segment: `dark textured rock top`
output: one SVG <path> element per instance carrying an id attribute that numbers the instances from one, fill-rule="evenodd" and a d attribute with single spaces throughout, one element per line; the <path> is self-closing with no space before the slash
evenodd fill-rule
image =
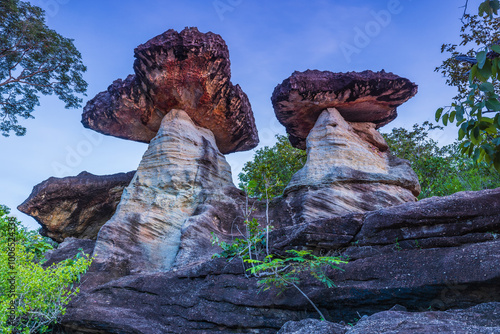
<path id="1" fill-rule="evenodd" d="M 396 107 L 400 105 L 412 97 L 417 93 L 417 85 L 406 79 L 385 71 L 375 72 L 369 71 L 341 73 L 335 73 L 327 71 L 308 70 L 304 72 L 295 72 L 276 87 L 271 98 L 276 115 L 281 124 L 285 126 L 289 134 L 292 145 L 299 148 L 305 149 L 305 139 L 322 111 L 327 108 L 335 107 L 348 122 L 371 122 L 380 127 L 394 120 L 397 115 Z"/>
<path id="2" fill-rule="evenodd" d="M 210 129 L 214 134 L 219 149 L 223 154 L 251 149 L 258 145 L 258 135 L 252 110 L 248 98 L 239 85 L 233 85 L 230 80 L 230 64 L 228 48 L 221 36 L 210 32 L 201 34 L 197 28 L 187 28 L 179 33 L 171 29 L 139 46 L 135 49 L 134 75 L 130 75 L 124 80 L 119 79 L 87 103 L 82 116 L 82 125 L 101 133 L 131 140 L 148 143 L 157 133 L 163 117 L 173 109 L 183 109 L 197 125 Z"/>
<path id="3" fill-rule="evenodd" d="M 82 172 L 76 176 L 60 178 L 52 177 L 35 186 L 30 195 L 22 204 L 18 206 L 18 210 L 31 216 L 42 226 L 41 234 L 61 243 L 67 237 L 95 239 L 102 225 L 113 215 L 120 200 L 123 191 L 135 175 L 135 171 L 125 173 L 99 176 L 86 172 Z"/>

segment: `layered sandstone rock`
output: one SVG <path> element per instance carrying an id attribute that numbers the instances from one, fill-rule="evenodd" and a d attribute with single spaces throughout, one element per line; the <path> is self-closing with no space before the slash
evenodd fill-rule
<path id="1" fill-rule="evenodd" d="M 270 237 L 273 254 L 288 249 L 312 249 L 318 254 L 349 256 L 349 263 L 340 266 L 344 270 L 328 270 L 328 275 L 338 287 L 330 289 L 306 275 L 302 276 L 300 287 L 319 308 L 330 322 L 352 322 L 361 315 L 368 315 L 389 310 L 398 304 L 412 311 L 381 315 L 363 319 L 355 333 L 378 333 L 368 331 L 379 327 L 394 330 L 401 328 L 411 333 L 412 324 L 423 333 L 425 328 L 439 331 L 458 330 L 460 326 L 482 333 L 495 333 L 498 326 L 498 303 L 491 303 L 500 301 L 500 268 L 498 264 L 500 249 L 500 189 L 461 193 L 452 196 L 405 204 L 372 212 L 310 222 L 275 230 Z M 81 295 L 69 305 L 61 324 L 67 332 L 88 333 L 155 333 L 167 331 L 174 333 L 218 333 L 223 332 L 258 333 L 275 333 L 289 320 L 317 317 L 317 313 L 300 293 L 292 288 L 278 295 L 278 290 L 261 291 L 257 278 L 247 278 L 240 262 L 216 259 L 168 272 L 133 275 L 102 284 L 95 284 L 99 271 L 87 274 Z M 480 306 L 465 311 L 425 312 L 431 307 L 435 310 L 466 308 L 475 305 Z"/>
<path id="2" fill-rule="evenodd" d="M 281 328 L 278 334 L 377 334 L 395 333 L 416 334 L 451 333 L 476 334 L 487 334 L 500 333 L 500 302 L 493 302 L 479 305 L 465 309 L 451 310 L 444 312 L 435 311 L 419 312 L 408 312 L 406 308 L 397 306 L 388 311 L 380 312 L 368 317 L 364 316 L 353 325 L 349 326 L 313 319 L 307 319 L 300 321 L 290 321 Z"/>
<path id="3" fill-rule="evenodd" d="M 173 109 L 183 109 L 197 125 L 211 130 L 220 151 L 224 154 L 251 149 L 258 145 L 258 135 L 251 107 L 248 98 L 239 85 L 233 85 L 230 80 L 231 75 L 228 49 L 224 41 L 219 35 L 211 33 L 201 33 L 195 28 L 187 28 L 179 33 L 171 29 L 139 46 L 135 50 L 134 75 L 130 75 L 124 80 L 119 79 L 87 103 L 82 116 L 83 125 L 104 134 L 147 143 L 155 136 L 165 115 Z"/>
<path id="4" fill-rule="evenodd" d="M 307 138 L 307 161 L 304 167 L 295 174 L 284 191 L 283 200 L 288 208 L 293 208 L 295 220 L 299 222 L 309 221 L 336 216 L 341 216 L 349 213 L 370 211 L 415 200 L 420 191 L 418 179 L 407 161 L 393 156 L 387 150 L 387 145 L 384 139 L 374 128 L 372 123 L 352 123 L 345 121 L 336 109 L 331 108 L 322 112 Z"/>
<path id="5" fill-rule="evenodd" d="M 306 145 L 305 140 L 322 111 L 328 108 L 336 108 L 348 122 L 370 122 L 376 124 L 377 128 L 389 123 L 397 117 L 397 107 L 415 95 L 417 91 L 417 86 L 409 80 L 390 73 L 366 71 L 362 72 L 334 73 L 327 71 L 308 70 L 304 72 L 295 72 L 275 88 L 272 97 L 273 106 L 277 117 L 281 124 L 286 127 L 291 144 L 298 148 L 305 149 Z"/>
<path id="6" fill-rule="evenodd" d="M 58 242 L 62 242 L 65 238 L 70 237 L 86 239 L 96 239 L 99 230 L 104 223 L 112 217 L 120 200 L 123 191 L 133 178 L 135 171 L 127 173 L 121 173 L 112 175 L 98 176 L 85 172 L 73 177 L 58 178 L 52 177 L 35 186 L 28 199 L 18 206 L 18 210 L 31 216 L 42 226 L 40 233 L 47 236 Z"/>
<path id="7" fill-rule="evenodd" d="M 217 148 L 214 137 L 211 131 L 195 125 L 185 111 L 173 110 L 164 117 L 158 134 L 151 142 L 130 185 L 125 191 L 115 214 L 101 229 L 95 250 L 97 257 L 95 263 L 100 270 L 115 271 L 119 275 L 136 272 L 169 270 L 175 263 L 185 264 L 208 258 L 214 253 L 210 241 L 210 232 L 215 231 L 219 234 L 225 233 L 235 221 L 239 209 L 227 192 L 235 191 L 232 181 L 230 167 Z M 221 206 L 214 211 L 213 205 Z M 233 214 L 229 219 L 224 216 Z"/>

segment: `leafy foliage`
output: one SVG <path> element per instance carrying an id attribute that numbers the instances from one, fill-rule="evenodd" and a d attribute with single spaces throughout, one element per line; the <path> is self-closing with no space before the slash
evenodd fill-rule
<path id="1" fill-rule="evenodd" d="M 9 216 L 9 208 L 0 205 L 0 329 L 2 333 L 45 333 L 49 331 L 51 325 L 55 324 L 61 315 L 65 314 L 65 307 L 69 302 L 79 291 L 74 285 L 86 271 L 92 262 L 88 255 L 80 253 L 73 259 L 69 259 L 47 268 L 42 267 L 44 252 L 52 248 L 44 239 L 26 230 L 15 218 Z"/>
<path id="2" fill-rule="evenodd" d="M 303 167 L 307 159 L 307 155 L 305 151 L 292 147 L 288 140 L 287 136 L 281 135 L 277 135 L 277 143 L 272 147 L 265 147 L 256 151 L 253 160 L 245 163 L 242 173 L 238 175 L 240 182 L 239 187 L 242 189 L 247 189 L 248 194 L 252 197 L 257 197 L 261 199 L 266 198 L 266 188 L 268 200 L 282 194 L 284 189 L 294 174 Z"/>
<path id="3" fill-rule="evenodd" d="M 214 232 L 211 233 L 212 237 L 212 244 L 221 247 L 223 252 L 213 255 L 214 258 L 230 258 L 239 257 L 244 260 L 245 260 L 262 255 L 266 246 L 265 240 L 266 234 L 266 228 L 261 228 L 256 218 L 251 219 L 253 220 L 245 220 L 246 232 L 246 236 L 239 238 L 235 238 L 232 243 L 221 242 Z"/>
<path id="4" fill-rule="evenodd" d="M 500 174 L 485 163 L 475 164 L 473 160 L 461 154 L 459 142 L 442 147 L 438 146 L 436 141 L 429 137 L 429 132 L 444 129 L 425 121 L 422 125 L 417 124 L 413 125 L 413 129 L 395 128 L 388 134 L 382 134 L 386 140 L 392 153 L 401 158 L 409 160 L 420 181 L 422 191 L 418 199 L 434 196 L 443 196 L 452 194 L 459 191 L 479 190 L 500 187 Z"/>
<path id="5" fill-rule="evenodd" d="M 458 137 L 461 142 L 459 147 L 461 152 L 466 154 L 477 162 L 485 161 L 500 171 L 500 103 L 499 99 L 500 89 L 500 19 L 497 15 L 500 4 L 500 0 L 486 0 L 478 7 L 479 16 L 464 14 L 460 46 L 466 46 L 470 44 L 474 46 L 464 54 L 457 51 L 457 45 L 451 44 L 444 44 L 441 52 L 451 52 L 451 57 L 444 61 L 442 65 L 435 70 L 441 71 L 447 78 L 447 84 L 458 88 L 459 93 L 455 98 L 451 106 L 440 108 L 436 111 L 436 121 L 441 120 L 445 126 L 449 123 L 456 123 L 458 129 Z"/>
<path id="6" fill-rule="evenodd" d="M 247 231 L 246 235 L 241 238 L 237 238 L 231 243 L 221 242 L 216 235 L 212 233 L 212 243 L 222 247 L 222 252 L 212 257 L 225 257 L 231 260 L 235 258 L 240 258 L 243 262 L 245 271 L 250 273 L 250 276 L 261 278 L 258 282 L 264 290 L 274 287 L 279 289 L 280 293 L 292 286 L 298 290 L 311 304 L 319 314 L 322 320 L 325 317 L 313 302 L 299 287 L 300 279 L 299 274 L 306 272 L 330 288 L 335 286 L 333 282 L 325 273 L 324 267 L 329 266 L 335 269 L 341 269 L 336 265 L 347 262 L 337 257 L 316 256 L 309 250 L 289 250 L 285 252 L 291 256 L 282 256 L 275 254 L 270 254 L 267 242 L 267 236 L 271 227 L 261 228 L 255 218 L 251 220 L 245 220 Z"/>
<path id="7" fill-rule="evenodd" d="M 45 23 L 44 11 L 40 8 L 18 0 L 1 0 L 0 6 L 0 130 L 5 137 L 12 131 L 17 135 L 24 135 L 26 131 L 24 127 L 18 124 L 18 117 L 31 118 L 35 107 L 39 105 L 39 94 L 48 95 L 56 94 L 64 103 L 66 108 L 78 108 L 83 100 L 74 93 L 85 93 L 88 84 L 83 80 L 82 74 L 86 69 L 81 60 L 81 55 L 74 45 L 72 40 L 62 36 L 53 30 L 49 29 Z"/>
<path id="8" fill-rule="evenodd" d="M 298 275 L 303 272 L 308 273 L 329 288 L 335 287 L 334 283 L 325 273 L 324 268 L 328 266 L 334 269 L 341 269 L 336 265 L 348 262 L 341 260 L 337 257 L 322 257 L 314 255 L 311 250 L 287 250 L 286 252 L 290 254 L 290 257 L 281 257 L 271 254 L 265 257 L 262 261 L 257 259 L 253 260 L 248 259 L 244 261 L 254 265 L 246 270 L 252 274 L 258 276 L 262 274 L 264 277 L 258 282 L 264 286 L 264 291 L 273 286 L 278 288 L 282 291 L 286 289 L 291 285 L 298 284 L 300 280 Z"/>

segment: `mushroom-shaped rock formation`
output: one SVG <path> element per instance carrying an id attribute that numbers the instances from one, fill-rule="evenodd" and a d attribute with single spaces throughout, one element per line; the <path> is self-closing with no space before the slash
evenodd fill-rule
<path id="1" fill-rule="evenodd" d="M 141 142 L 149 143 L 159 130 L 162 119 L 172 109 L 183 109 L 197 125 L 209 129 L 213 132 L 219 150 L 224 154 L 251 149 L 258 145 L 258 136 L 252 110 L 247 96 L 238 85 L 233 85 L 230 81 L 230 65 L 228 48 L 221 36 L 210 32 L 201 34 L 196 28 L 187 28 L 179 33 L 173 30 L 169 30 L 139 46 L 135 50 L 134 75 L 130 75 L 124 80 L 119 79 L 87 103 L 82 116 L 83 126 L 104 134 Z"/>
<path id="2" fill-rule="evenodd" d="M 129 273 L 163 271 L 177 265 L 182 265 L 208 259 L 216 252 L 217 248 L 212 245 L 210 239 L 212 230 L 224 238 L 224 233 L 230 231 L 232 225 L 237 223 L 241 208 L 230 194 L 238 191 L 232 183 L 230 166 L 217 148 L 213 134 L 210 130 L 196 126 L 185 111 L 173 109 L 164 117 L 158 134 L 151 142 L 130 185 L 126 188 L 115 214 L 100 230 L 95 249 L 97 256 L 95 262 L 98 269 L 120 275 Z M 241 196 L 241 206 L 245 197 Z"/>
<path id="3" fill-rule="evenodd" d="M 383 138 L 374 128 L 372 123 L 352 123 L 345 121 L 338 111 L 334 108 L 330 108 L 323 111 L 307 138 L 307 163 L 292 178 L 284 192 L 284 200 L 288 203 L 287 207 L 294 209 L 300 217 L 296 217 L 296 221 L 310 221 L 318 219 L 344 215 L 349 213 L 370 211 L 415 200 L 420 191 L 420 186 L 416 175 L 407 161 L 391 155 Z"/>
<path id="4" fill-rule="evenodd" d="M 95 239 L 102 225 L 112 217 L 120 200 L 123 191 L 133 178 L 135 171 L 127 173 L 121 173 L 112 175 L 98 176 L 85 172 L 73 177 L 58 178 L 52 177 L 35 186 L 30 196 L 17 208 L 22 212 L 32 216 L 42 227 L 40 231 L 42 235 L 47 236 L 58 242 L 63 242 L 65 238 L 72 237 L 86 239 Z"/>
<path id="5" fill-rule="evenodd" d="M 365 71 L 361 72 L 335 73 L 327 71 L 308 70 L 304 72 L 295 72 L 276 87 L 271 98 L 276 115 L 281 124 L 286 127 L 291 144 L 295 147 L 305 149 L 306 145 L 305 140 L 322 111 L 328 108 L 336 108 L 345 120 L 351 122 L 372 122 L 378 128 L 394 120 L 397 115 L 396 107 L 400 105 L 415 95 L 417 91 L 417 86 L 409 80 L 384 71 L 379 72 Z"/>

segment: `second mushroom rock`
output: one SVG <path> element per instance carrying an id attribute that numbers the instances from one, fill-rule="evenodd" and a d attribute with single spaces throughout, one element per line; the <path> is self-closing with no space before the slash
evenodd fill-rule
<path id="1" fill-rule="evenodd" d="M 305 139 L 323 110 L 330 108 L 336 108 L 345 120 L 351 122 L 370 122 L 375 124 L 377 128 L 389 123 L 397 117 L 396 107 L 400 105 L 415 95 L 417 91 L 417 86 L 409 80 L 384 71 L 378 72 L 367 71 L 359 72 L 335 73 L 327 71 L 308 70 L 304 72 L 295 72 L 275 88 L 272 97 L 273 106 L 277 117 L 281 124 L 286 127 L 291 144 L 295 147 L 302 149 L 306 148 Z"/>
<path id="2" fill-rule="evenodd" d="M 293 212 L 294 221 L 301 222 L 344 215 L 349 213 L 371 211 L 416 200 L 420 190 L 418 179 L 407 160 L 396 158 L 389 152 L 387 144 L 376 128 L 387 123 L 396 117 L 396 107 L 414 95 L 417 89 L 416 85 L 391 73 L 366 71 L 359 73 L 351 72 L 347 74 L 315 71 L 307 71 L 302 73 L 296 72 L 275 89 L 272 99 L 276 114 L 281 123 L 286 126 L 290 140 L 297 148 L 307 148 L 307 161 L 304 167 L 294 175 L 285 190 L 283 198 L 288 208 Z"/>

